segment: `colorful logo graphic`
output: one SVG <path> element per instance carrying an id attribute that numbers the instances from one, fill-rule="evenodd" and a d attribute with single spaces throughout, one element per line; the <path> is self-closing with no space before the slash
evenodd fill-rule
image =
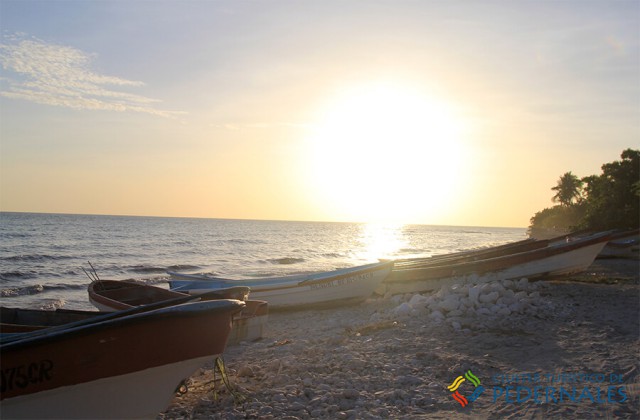
<path id="1" fill-rule="evenodd" d="M 482 387 L 479 379 L 469 370 L 462 376 L 458 376 L 447 388 L 452 392 L 452 396 L 462 407 L 466 407 L 470 402 L 474 402 L 484 391 L 484 387 Z M 464 381 L 468 381 L 474 385 L 474 390 L 472 394 L 467 398 L 458 390 Z"/>

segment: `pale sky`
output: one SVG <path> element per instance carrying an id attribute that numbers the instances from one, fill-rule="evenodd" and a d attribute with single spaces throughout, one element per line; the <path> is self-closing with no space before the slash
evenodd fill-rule
<path id="1" fill-rule="evenodd" d="M 618 160 L 624 148 L 640 148 L 640 4 L 637 0 L 497 1 L 63 1 L 0 1 L 0 210 L 8 211 L 323 221 L 373 221 L 474 226 L 526 227 L 534 213 L 552 205 L 552 188 L 563 173 L 570 171 L 580 177 L 600 174 L 602 164 Z"/>

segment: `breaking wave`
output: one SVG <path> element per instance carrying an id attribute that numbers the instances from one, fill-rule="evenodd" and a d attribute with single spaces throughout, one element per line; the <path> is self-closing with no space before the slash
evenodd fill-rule
<path id="1" fill-rule="evenodd" d="M 274 264 L 287 265 L 302 263 L 306 260 L 302 258 L 284 257 L 286 258 L 267 259 L 267 262 Z"/>
<path id="2" fill-rule="evenodd" d="M 41 284 L 35 284 L 37 285 L 32 285 L 20 287 L 13 287 L 7 288 L 0 290 L 0 296 L 4 298 L 9 297 L 13 297 L 38 294 L 44 292 L 44 286 Z"/>

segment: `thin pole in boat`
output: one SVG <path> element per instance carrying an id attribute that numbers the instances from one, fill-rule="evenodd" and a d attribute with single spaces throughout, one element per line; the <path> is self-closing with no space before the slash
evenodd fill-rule
<path id="1" fill-rule="evenodd" d="M 89 260 L 88 263 L 91 268 L 94 275 L 97 280 L 100 280 L 98 275 L 97 272 Z"/>
<path id="2" fill-rule="evenodd" d="M 92 262 L 88 261 L 89 266 L 91 267 L 91 271 L 89 272 L 82 267 L 81 267 L 85 274 L 90 278 L 91 282 L 92 283 L 101 281 L 98 275 L 97 271 L 91 263 Z M 106 286 L 105 287 L 104 283 L 100 283 L 100 289 L 105 290 Z"/>

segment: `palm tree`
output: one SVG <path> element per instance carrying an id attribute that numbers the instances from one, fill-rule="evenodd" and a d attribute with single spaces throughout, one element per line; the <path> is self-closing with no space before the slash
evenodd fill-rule
<path id="1" fill-rule="evenodd" d="M 576 176 L 572 172 L 568 172 L 560 177 L 556 186 L 551 189 L 557 192 L 552 199 L 553 202 L 558 202 L 564 206 L 570 206 L 575 201 L 579 203 L 582 198 L 582 191 L 583 181 Z"/>

